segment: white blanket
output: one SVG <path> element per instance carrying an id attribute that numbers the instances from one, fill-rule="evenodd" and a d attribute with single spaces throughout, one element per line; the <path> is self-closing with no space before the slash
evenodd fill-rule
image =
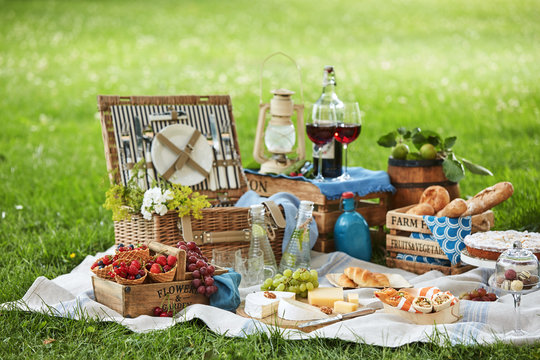
<path id="1" fill-rule="evenodd" d="M 526 336 L 511 338 L 508 334 L 514 327 L 515 314 L 511 295 L 503 295 L 496 303 L 461 301 L 462 319 L 453 324 L 426 326 L 412 324 L 396 315 L 388 314 L 381 310 L 373 314 L 333 324 L 307 334 L 297 330 L 278 330 L 286 339 L 303 339 L 315 337 L 334 338 L 376 345 L 394 347 L 413 342 L 435 342 L 441 344 L 462 344 L 490 343 L 498 340 L 520 344 L 540 341 L 540 290 L 523 296 L 521 307 L 521 324 Z M 142 316 L 132 319 L 124 317 L 94 300 L 91 278 L 90 266 L 101 254 L 88 257 L 70 273 L 62 275 L 52 280 L 42 277 L 38 277 L 21 300 L 0 305 L 3 309 L 18 309 L 45 313 L 77 319 L 96 318 L 105 321 L 114 321 L 136 332 L 147 332 L 170 327 L 176 323 L 198 318 L 205 322 L 212 331 L 230 337 L 241 337 L 258 332 L 276 332 L 276 328 L 263 324 L 257 320 L 247 319 L 227 311 L 204 305 L 189 306 L 173 318 Z M 313 252 L 312 267 L 318 269 L 321 286 L 331 286 L 323 276 L 328 273 L 341 272 L 346 266 L 358 266 L 379 272 L 402 274 L 414 287 L 436 286 L 443 290 L 448 290 L 457 295 L 486 284 L 492 270 L 476 269 L 460 275 L 445 276 L 439 272 L 433 271 L 420 276 L 398 269 L 392 269 L 355 259 L 339 252 L 324 254 Z M 372 289 L 351 290 L 359 293 L 361 303 L 366 304 L 375 301 Z M 245 295 L 253 289 L 242 289 L 241 294 Z M 113 253 L 111 248 L 105 253 Z"/>

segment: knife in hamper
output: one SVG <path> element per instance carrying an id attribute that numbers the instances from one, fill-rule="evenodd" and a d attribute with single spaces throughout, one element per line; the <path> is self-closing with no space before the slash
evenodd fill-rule
<path id="1" fill-rule="evenodd" d="M 309 322 L 299 325 L 298 328 L 303 328 L 307 327 L 333 323 L 336 322 L 349 319 L 374 313 L 378 309 L 372 308 L 363 308 L 363 309 L 348 313 L 344 314 L 339 314 L 336 316 L 328 318 Z"/>

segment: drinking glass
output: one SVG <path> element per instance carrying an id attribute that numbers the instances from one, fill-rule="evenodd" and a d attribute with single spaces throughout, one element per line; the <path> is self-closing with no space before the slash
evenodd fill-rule
<path id="1" fill-rule="evenodd" d="M 333 139 L 336 128 L 336 112 L 334 104 L 314 104 L 312 107 L 312 116 L 307 118 L 306 131 L 308 137 L 315 145 L 317 151 L 321 152 L 322 147 L 328 143 Z M 324 181 L 322 174 L 322 153 L 320 153 L 318 159 L 318 169 L 315 181 L 319 182 Z"/>
<path id="2" fill-rule="evenodd" d="M 344 103 L 344 106 L 342 110 L 343 114 L 343 118 L 338 122 L 334 136 L 335 140 L 342 144 L 345 151 L 345 168 L 343 174 L 336 179 L 339 181 L 349 180 L 351 177 L 348 171 L 348 144 L 356 140 L 360 134 L 362 125 L 361 114 L 358 103 L 356 102 L 351 102 L 349 103 Z"/>

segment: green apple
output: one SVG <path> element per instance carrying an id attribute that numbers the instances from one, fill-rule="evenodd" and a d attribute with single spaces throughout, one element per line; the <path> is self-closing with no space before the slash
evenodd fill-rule
<path id="1" fill-rule="evenodd" d="M 402 143 L 395 146 L 392 152 L 392 157 L 395 159 L 405 159 L 408 153 L 409 153 L 409 149 L 408 145 Z"/>
<path id="2" fill-rule="evenodd" d="M 437 151 L 435 147 L 431 144 L 429 143 L 425 143 L 420 149 L 420 153 L 423 159 L 430 160 L 435 159 L 437 156 Z"/>

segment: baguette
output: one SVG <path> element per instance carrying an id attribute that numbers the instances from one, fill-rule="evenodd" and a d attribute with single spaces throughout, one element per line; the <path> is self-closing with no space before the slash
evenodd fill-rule
<path id="1" fill-rule="evenodd" d="M 349 267 L 344 270 L 344 274 L 350 279 L 356 283 L 360 287 L 386 287 L 390 286 L 389 280 L 386 275 L 378 273 L 374 273 L 364 269 L 357 267 Z"/>
<path id="2" fill-rule="evenodd" d="M 514 190 L 513 185 L 509 182 L 500 182 L 481 191 L 472 198 L 467 201 L 467 211 L 461 216 L 470 216 L 480 214 L 490 209 L 508 199 L 513 194 Z"/>
<path id="3" fill-rule="evenodd" d="M 407 211 L 406 214 L 419 215 L 432 215 L 436 214 L 434 209 L 430 204 L 426 203 L 421 203 L 414 206 Z"/>
<path id="4" fill-rule="evenodd" d="M 455 218 L 459 217 L 467 211 L 467 202 L 461 198 L 457 198 L 453 200 L 441 210 L 437 213 L 436 217 L 446 217 Z"/>
<path id="5" fill-rule="evenodd" d="M 356 288 L 357 286 L 357 284 L 346 275 L 345 274 L 341 274 L 337 282 L 339 285 L 340 286 L 346 288 Z"/>

